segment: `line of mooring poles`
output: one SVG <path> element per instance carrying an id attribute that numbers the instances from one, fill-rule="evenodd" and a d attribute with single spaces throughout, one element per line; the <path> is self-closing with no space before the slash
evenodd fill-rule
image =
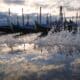
<path id="1" fill-rule="evenodd" d="M 13 31 L 13 25 L 12 27 L 10 16 L 11 18 L 11 12 L 9 7 L 9 10 L 8 15 L 9 15 L 8 19 L 8 23 L 10 27 L 11 31 Z M 63 14 L 63 8 L 64 7 L 60 6 L 60 16 L 59 16 L 61 21 L 62 21 L 66 18 L 64 13 L 64 17 Z M 39 18 L 38 20 L 38 15 L 37 18 L 37 22 L 39 20 L 40 26 L 42 23 L 42 7 L 40 7 Z M 47 18 L 46 22 L 47 21 L 46 23 L 48 24 L 49 23 L 50 28 L 51 26 L 51 21 L 52 23 L 51 18 L 51 13 L 49 17 L 48 15 L 49 15 L 48 13 L 46 20 Z M 25 25 L 24 12 L 23 7 L 22 9 L 22 24 L 23 28 Z M 76 17 L 76 24 L 78 24 L 78 20 L 77 22 L 78 17 L 78 13 L 77 12 L 75 19 Z M 27 16 L 27 24 L 29 24 L 29 16 Z M 17 25 L 19 25 L 18 16 L 17 17 Z"/>
<path id="2" fill-rule="evenodd" d="M 9 17 L 6 19 L 8 19 L 8 23 L 10 27 L 10 28 L 13 32 L 13 27 L 12 26 L 10 16 L 11 18 L 11 12 L 9 7 L 8 13 Z M 40 12 L 39 17 L 39 19 L 37 14 L 37 20 L 39 20 L 39 23 L 42 24 L 42 7 L 40 7 Z M 25 22 L 24 17 L 24 9 L 22 7 L 22 25 L 24 28 L 25 23 L 24 20 Z M 17 25 L 19 25 L 19 19 L 18 14 L 16 18 L 17 20 Z M 27 24 L 29 24 L 29 16 L 27 16 Z M 48 18 L 49 19 L 49 16 L 47 16 Z M 48 21 L 49 24 L 49 20 Z"/>

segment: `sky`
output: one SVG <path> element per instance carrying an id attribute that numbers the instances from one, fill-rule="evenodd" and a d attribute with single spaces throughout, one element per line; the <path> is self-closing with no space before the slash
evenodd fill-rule
<path id="1" fill-rule="evenodd" d="M 67 14 L 64 14 L 69 16 L 70 15 L 75 15 L 76 13 L 76 11 L 80 11 L 80 0 L 0 0 L 0 12 L 7 12 L 9 7 L 11 10 L 11 12 L 16 13 L 19 15 L 23 14 L 21 13 L 21 9 L 24 8 L 24 14 L 25 14 L 29 13 L 27 14 L 32 13 L 39 13 L 39 8 L 41 5 L 42 9 L 42 13 L 51 13 L 53 15 L 58 15 L 59 13 L 59 6 L 62 5 L 65 13 Z"/>

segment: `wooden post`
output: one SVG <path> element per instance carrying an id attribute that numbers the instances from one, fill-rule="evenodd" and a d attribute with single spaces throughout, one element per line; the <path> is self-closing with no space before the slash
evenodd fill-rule
<path id="1" fill-rule="evenodd" d="M 50 25 L 50 29 L 52 26 L 52 15 L 50 13 L 50 19 L 49 23 Z"/>
<path id="2" fill-rule="evenodd" d="M 24 18 L 23 7 L 22 10 L 22 24 L 24 27 Z"/>
<path id="3" fill-rule="evenodd" d="M 8 23 L 12 32 L 13 32 L 13 27 L 11 23 L 11 18 L 10 20 L 11 16 L 10 7 L 9 10 L 8 15 L 9 13 L 8 19 Z"/>
<path id="4" fill-rule="evenodd" d="M 39 19 L 38 18 L 38 12 L 36 16 L 37 18 L 37 23 Z"/>
<path id="5" fill-rule="evenodd" d="M 60 6 L 60 21 L 63 22 L 63 8 L 64 7 Z"/>
<path id="6" fill-rule="evenodd" d="M 42 18 L 42 7 L 40 7 L 40 25 L 42 21 L 41 22 Z"/>
<path id="7" fill-rule="evenodd" d="M 17 14 L 17 25 L 19 25 L 19 19 Z"/>
<path id="8" fill-rule="evenodd" d="M 27 15 L 27 25 L 29 25 L 29 15 Z"/>
<path id="9" fill-rule="evenodd" d="M 46 23 L 48 26 L 49 22 L 48 13 L 46 16 Z"/>
<path id="10" fill-rule="evenodd" d="M 78 11 L 76 14 L 76 25 L 78 25 Z"/>

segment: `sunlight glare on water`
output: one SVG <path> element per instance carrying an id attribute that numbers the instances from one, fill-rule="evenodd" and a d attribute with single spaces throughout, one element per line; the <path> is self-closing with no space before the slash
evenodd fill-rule
<path id="1" fill-rule="evenodd" d="M 61 72 L 61 76 L 63 77 L 63 73 L 65 73 L 64 75 L 68 80 L 71 79 L 71 75 L 75 74 L 78 70 L 79 72 L 80 54 L 80 37 L 80 33 L 74 34 L 71 32 L 66 31 L 62 31 L 57 33 L 52 33 L 52 31 L 50 31 L 47 36 L 43 37 L 39 37 L 40 34 L 33 34 L 22 36 L 18 38 L 13 38 L 14 34 L 5 36 L 5 35 L 0 37 L 1 38 L 0 40 L 0 73 L 4 72 L 5 73 L 5 78 L 6 78 L 10 77 L 8 78 L 13 79 L 10 76 L 16 76 L 17 75 L 19 77 L 23 75 L 24 74 L 25 76 L 25 74 L 29 75 L 29 73 L 32 73 L 32 76 L 34 72 L 38 73 L 37 75 L 39 79 L 42 75 L 46 74 L 45 75 L 45 76 L 53 74 L 53 73 L 56 74 L 54 70 Z M 9 72 L 10 74 L 8 77 L 6 76 Z M 59 75 L 57 72 L 58 80 L 59 80 Z M 50 71 L 50 69 L 53 72 L 52 74 Z M 16 75 L 15 75 L 15 71 L 17 72 Z M 4 40 L 1 41 L 1 39 L 2 39 Z M 24 72 L 27 71 L 26 73 Z M 68 72 L 69 74 L 66 73 Z M 54 77 L 49 77 L 52 78 Z M 76 63 L 76 67 L 75 65 Z M 45 74 L 44 72 L 45 70 Z M 31 78 L 30 76 L 29 78 Z M 18 80 L 17 78 L 16 80 Z M 44 80 L 46 80 L 45 78 Z M 9 38 L 11 39 L 8 39 Z M 51 74 L 48 74 L 49 73 Z"/>

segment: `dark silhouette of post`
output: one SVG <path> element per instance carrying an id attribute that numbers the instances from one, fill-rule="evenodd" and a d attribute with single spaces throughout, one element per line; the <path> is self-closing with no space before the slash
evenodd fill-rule
<path id="1" fill-rule="evenodd" d="M 46 22 L 47 26 L 49 23 L 49 19 L 48 15 L 49 17 L 48 13 L 46 16 Z"/>
<path id="2" fill-rule="evenodd" d="M 60 21 L 63 22 L 63 8 L 64 7 L 60 6 Z"/>
<path id="3" fill-rule="evenodd" d="M 22 10 L 22 24 L 24 27 L 24 18 L 23 7 Z"/>
<path id="4" fill-rule="evenodd" d="M 76 25 L 74 27 L 74 32 L 77 32 L 78 30 L 78 11 L 76 14 Z"/>
<path id="5" fill-rule="evenodd" d="M 60 25 L 59 29 L 60 27 L 60 31 L 63 30 L 64 26 L 63 22 L 64 24 L 63 19 L 63 8 L 64 7 L 60 6 L 60 11 L 59 16 L 60 14 L 59 19 L 59 23 L 60 21 L 59 27 Z"/>
<path id="6" fill-rule="evenodd" d="M 39 17 L 38 12 L 36 16 L 36 17 L 38 23 L 39 19 L 38 15 Z"/>
<path id="7" fill-rule="evenodd" d="M 8 17 L 8 22 L 11 30 L 13 33 L 13 27 L 11 21 L 10 17 L 11 19 L 11 14 L 10 7 L 8 11 L 9 16 Z"/>
<path id="8" fill-rule="evenodd" d="M 42 7 L 40 7 L 40 25 L 42 21 Z"/>
<path id="9" fill-rule="evenodd" d="M 78 25 L 78 11 L 76 14 L 76 25 Z"/>
<path id="10" fill-rule="evenodd" d="M 8 26 L 10 26 L 10 9 L 8 9 L 8 13 L 7 20 Z"/>
<path id="11" fill-rule="evenodd" d="M 36 17 L 35 24 L 38 23 L 39 23 L 39 14 L 37 12 Z M 37 31 L 38 27 L 37 29 L 37 26 L 34 26 L 35 31 Z"/>
<path id="12" fill-rule="evenodd" d="M 76 17 L 76 22 L 78 33 L 79 31 L 79 27 L 78 23 L 79 17 L 78 11 L 77 10 Z"/>
<path id="13" fill-rule="evenodd" d="M 65 21 L 67 21 L 65 14 L 65 11 L 63 14 L 63 30 L 65 30 L 66 24 L 65 26 Z"/>
<path id="14" fill-rule="evenodd" d="M 17 25 L 19 25 L 19 19 L 17 14 Z"/>
<path id="15" fill-rule="evenodd" d="M 49 26 L 52 27 L 52 15 L 50 14 Z"/>
<path id="16" fill-rule="evenodd" d="M 29 15 L 27 15 L 27 25 L 29 25 Z"/>

